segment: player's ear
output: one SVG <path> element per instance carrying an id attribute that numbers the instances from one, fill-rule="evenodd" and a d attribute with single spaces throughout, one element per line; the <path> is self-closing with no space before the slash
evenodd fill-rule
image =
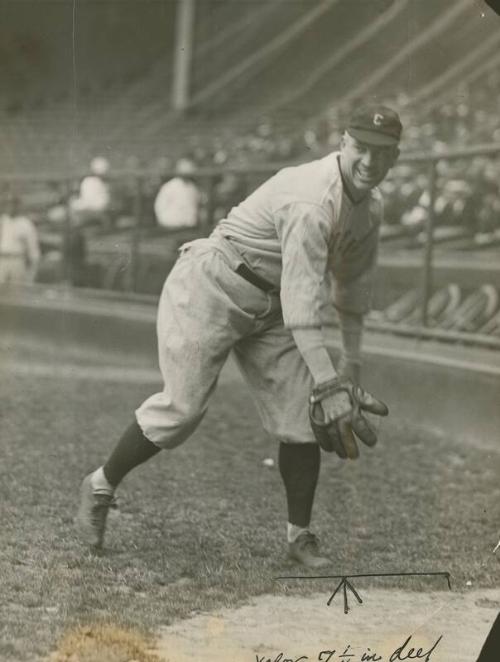
<path id="1" fill-rule="evenodd" d="M 340 149 L 343 150 L 346 144 L 346 133 L 344 132 L 341 137 L 340 142 Z"/>

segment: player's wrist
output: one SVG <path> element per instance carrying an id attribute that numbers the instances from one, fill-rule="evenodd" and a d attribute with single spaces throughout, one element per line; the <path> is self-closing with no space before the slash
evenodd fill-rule
<path id="1" fill-rule="evenodd" d="M 321 328 L 311 327 L 312 328 L 296 329 L 292 332 L 297 346 L 312 376 L 315 385 L 327 382 L 337 377 L 337 372 L 329 353 L 324 344 Z"/>

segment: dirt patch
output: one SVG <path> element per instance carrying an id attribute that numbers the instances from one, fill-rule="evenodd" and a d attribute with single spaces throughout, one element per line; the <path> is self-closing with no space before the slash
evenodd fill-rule
<path id="1" fill-rule="evenodd" d="M 342 595 L 337 595 L 331 606 L 327 607 L 328 591 L 309 597 L 278 597 L 268 596 L 253 600 L 250 604 L 235 610 L 224 609 L 210 614 L 199 615 L 161 629 L 157 652 L 163 660 L 171 662 L 203 661 L 208 662 L 310 662 L 327 662 L 373 660 L 387 662 L 411 634 L 411 640 L 401 652 L 401 660 L 413 646 L 415 654 L 421 647 L 423 658 L 436 645 L 427 658 L 432 662 L 474 662 L 496 617 L 499 591 L 495 590 L 472 591 L 464 594 L 444 591 L 427 594 L 392 590 L 368 589 L 360 592 L 364 603 L 359 606 L 351 596 L 349 613 L 344 615 Z"/>
<path id="2" fill-rule="evenodd" d="M 150 643 L 141 634 L 111 625 L 96 625 L 94 626 L 81 627 L 67 633 L 60 642 L 57 650 L 50 655 L 47 662 L 161 662 L 160 658 L 150 650 Z"/>

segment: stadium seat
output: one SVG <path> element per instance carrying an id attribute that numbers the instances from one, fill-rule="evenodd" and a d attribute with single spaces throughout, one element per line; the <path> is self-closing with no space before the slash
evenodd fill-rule
<path id="1" fill-rule="evenodd" d="M 484 335 L 491 335 L 495 336 L 500 337 L 500 312 L 498 312 L 490 318 L 477 332 Z"/>
<path id="2" fill-rule="evenodd" d="M 461 299 L 461 292 L 460 287 L 456 284 L 449 284 L 435 292 L 428 301 L 427 314 L 428 326 L 438 326 L 441 320 L 447 318 L 453 311 L 457 309 Z M 420 304 L 419 306 L 400 322 L 410 325 L 419 325 L 422 317 L 422 308 Z"/>
<path id="3" fill-rule="evenodd" d="M 452 331 L 456 331 L 474 333 L 484 326 L 490 318 L 494 315 L 498 308 L 499 298 L 498 292 L 494 286 L 490 284 L 485 284 L 468 296 L 459 307 L 454 310 L 445 318 L 440 323 L 440 328 Z"/>
<path id="4" fill-rule="evenodd" d="M 419 290 L 413 289 L 404 294 L 395 302 L 389 306 L 383 311 L 382 318 L 384 321 L 392 323 L 401 323 L 415 312 L 417 308 L 419 300 Z"/>

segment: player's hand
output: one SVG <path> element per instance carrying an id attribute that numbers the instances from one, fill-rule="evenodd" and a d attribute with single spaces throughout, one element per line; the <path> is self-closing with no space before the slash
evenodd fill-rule
<path id="1" fill-rule="evenodd" d="M 356 437 L 369 446 L 374 446 L 377 440 L 376 430 L 363 414 L 363 410 L 379 416 L 385 416 L 389 413 L 387 406 L 359 386 L 354 385 L 351 380 L 338 378 L 326 384 L 316 387 L 311 395 L 310 400 L 309 414 L 312 428 L 316 438 L 322 449 L 328 452 L 336 452 L 339 457 L 354 459 L 359 456 L 359 450 L 356 441 Z"/>
<path id="2" fill-rule="evenodd" d="M 352 404 L 348 392 L 344 391 L 339 391 L 331 395 L 328 395 L 321 400 L 321 405 L 325 422 L 334 422 L 342 417 L 351 413 L 352 409 Z"/>

